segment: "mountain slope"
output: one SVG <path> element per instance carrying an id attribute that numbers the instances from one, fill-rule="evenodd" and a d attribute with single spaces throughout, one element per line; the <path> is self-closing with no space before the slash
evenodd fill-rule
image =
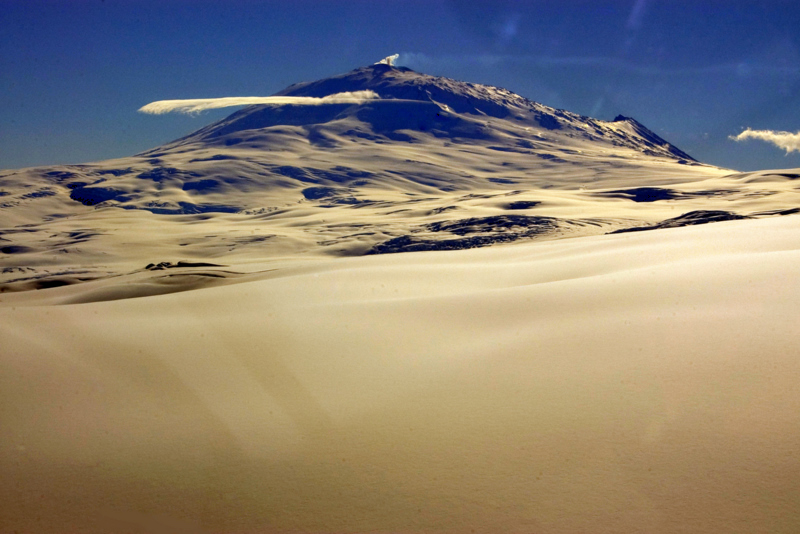
<path id="1" fill-rule="evenodd" d="M 224 265 L 261 264 L 285 257 L 315 257 L 466 248 L 517 241 L 609 233 L 620 229 L 648 227 L 689 212 L 731 212 L 739 217 L 788 212 L 798 205 L 791 179 L 776 175 L 761 181 L 747 180 L 724 169 L 699 163 L 631 118 L 599 121 L 539 104 L 503 89 L 422 74 L 382 63 L 330 78 L 291 86 L 277 95 L 321 97 L 340 92 L 372 90 L 381 98 L 360 104 L 260 105 L 247 107 L 180 139 L 132 157 L 81 165 L 65 165 L 0 172 L 0 267 L 4 289 L 24 289 L 142 271 L 149 264 L 213 261 Z M 706 220 L 702 214 L 682 220 Z"/>

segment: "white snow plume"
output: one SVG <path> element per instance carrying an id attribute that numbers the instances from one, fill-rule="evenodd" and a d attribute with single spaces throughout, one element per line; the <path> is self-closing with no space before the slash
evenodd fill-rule
<path id="1" fill-rule="evenodd" d="M 730 139 L 737 141 L 743 141 L 749 139 L 757 139 L 774 144 L 778 147 L 786 150 L 787 155 L 794 151 L 800 152 L 800 131 L 794 133 L 783 131 L 761 130 L 753 130 L 748 128 L 737 136 L 729 136 Z"/>
<path id="2" fill-rule="evenodd" d="M 387 57 L 375 63 L 375 65 L 382 64 L 386 64 L 392 66 L 393 66 L 395 61 L 399 58 L 399 54 L 396 54 L 388 56 Z"/>
<path id="3" fill-rule="evenodd" d="M 206 110 L 229 107 L 262 104 L 287 105 L 358 104 L 381 98 L 378 94 L 370 90 L 337 93 L 323 97 L 303 97 L 281 96 L 257 97 L 231 97 L 199 99 L 165 100 L 152 102 L 140 108 L 139 112 L 158 115 L 172 112 L 188 114 L 195 114 Z"/>

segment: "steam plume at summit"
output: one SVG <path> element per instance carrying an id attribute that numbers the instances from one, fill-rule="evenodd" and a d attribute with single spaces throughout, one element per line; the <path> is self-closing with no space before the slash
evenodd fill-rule
<path id="1" fill-rule="evenodd" d="M 377 65 L 382 64 L 386 64 L 392 66 L 393 66 L 395 61 L 399 58 L 400 54 L 393 54 L 375 63 Z"/>

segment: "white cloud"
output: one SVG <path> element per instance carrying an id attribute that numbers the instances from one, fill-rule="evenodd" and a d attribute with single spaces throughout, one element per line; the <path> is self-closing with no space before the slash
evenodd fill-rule
<path id="1" fill-rule="evenodd" d="M 150 103 L 140 108 L 139 112 L 158 115 L 173 112 L 188 114 L 195 114 L 206 110 L 230 107 L 260 104 L 287 105 L 359 104 L 380 98 L 378 94 L 369 90 L 338 93 L 319 98 L 315 97 L 274 96 L 266 97 L 232 97 L 201 99 L 163 100 Z"/>
<path id="2" fill-rule="evenodd" d="M 729 136 L 730 139 L 737 141 L 743 141 L 749 139 L 758 139 L 775 145 L 785 150 L 787 154 L 794 151 L 800 152 L 800 131 L 794 133 L 782 131 L 762 130 L 753 130 L 748 128 L 737 136 Z"/>

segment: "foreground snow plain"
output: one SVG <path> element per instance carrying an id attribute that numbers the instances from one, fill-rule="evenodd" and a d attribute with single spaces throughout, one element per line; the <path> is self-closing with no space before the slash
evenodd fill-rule
<path id="1" fill-rule="evenodd" d="M 54 306 L 80 293 L 79 286 L 4 295 L 0 315 L 0 404 L 3 408 L 0 530 L 11 532 L 107 532 L 111 528 L 196 532 L 794 532 L 800 520 L 798 443 L 800 353 L 797 314 L 800 217 L 792 216 L 448 252 L 423 252 L 309 262 L 289 262 L 246 282 L 158 296 Z"/>

